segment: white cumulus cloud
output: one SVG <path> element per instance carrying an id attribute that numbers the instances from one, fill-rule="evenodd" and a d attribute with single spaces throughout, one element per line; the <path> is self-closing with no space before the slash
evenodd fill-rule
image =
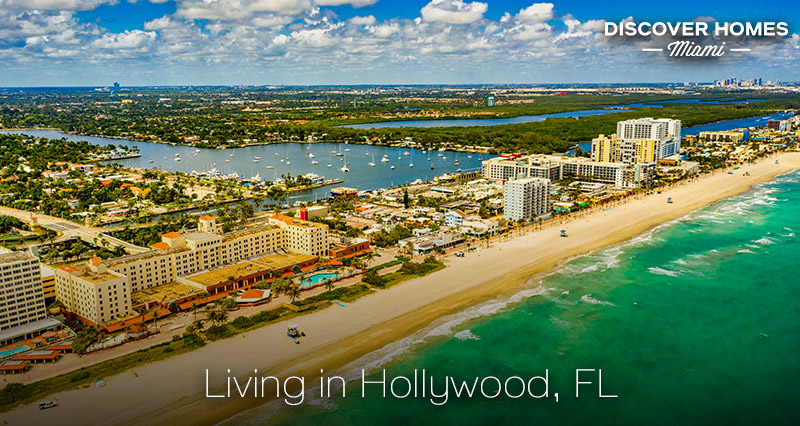
<path id="1" fill-rule="evenodd" d="M 521 10 L 516 16 L 516 18 L 524 22 L 533 24 L 546 22 L 554 17 L 553 9 L 554 5 L 551 3 L 535 3 L 530 6 Z"/>
<path id="2" fill-rule="evenodd" d="M 460 0 L 433 0 L 421 9 L 422 20 L 430 22 L 442 22 L 452 24 L 468 24 L 479 20 L 483 18 L 483 14 L 489 9 L 487 3 L 475 2 L 467 3 Z"/>

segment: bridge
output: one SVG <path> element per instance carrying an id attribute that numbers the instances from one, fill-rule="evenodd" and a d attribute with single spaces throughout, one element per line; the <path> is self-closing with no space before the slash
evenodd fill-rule
<path id="1" fill-rule="evenodd" d="M 96 244 L 111 249 L 117 246 L 122 246 L 131 254 L 141 253 L 150 250 L 149 248 L 137 246 L 104 233 L 107 229 L 86 226 L 72 221 L 47 215 L 37 214 L 22 210 L 6 207 L 0 207 L 0 215 L 5 215 L 14 217 L 22 221 L 27 223 L 33 227 L 40 226 L 41 228 L 57 232 L 59 236 L 55 241 L 62 241 L 74 238 L 79 238 L 86 242 Z"/>

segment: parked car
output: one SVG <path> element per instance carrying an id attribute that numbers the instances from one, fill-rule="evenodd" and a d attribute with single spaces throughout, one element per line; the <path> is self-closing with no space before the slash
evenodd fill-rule
<path id="1" fill-rule="evenodd" d="M 459 252 L 455 252 L 455 256 L 458 257 L 465 257 L 465 253 L 460 251 Z"/>
<path id="2" fill-rule="evenodd" d="M 46 401 L 39 403 L 39 409 L 42 410 L 50 408 L 53 408 L 58 406 L 58 402 L 53 400 L 49 401 Z"/>

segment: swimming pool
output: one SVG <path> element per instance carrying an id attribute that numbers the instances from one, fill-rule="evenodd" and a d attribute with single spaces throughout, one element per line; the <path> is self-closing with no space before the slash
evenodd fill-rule
<path id="1" fill-rule="evenodd" d="M 337 273 L 314 273 L 316 274 L 309 275 L 302 278 L 300 282 L 300 286 L 304 287 L 317 285 L 323 283 L 327 280 L 335 280 L 341 277 L 341 274 Z"/>
<path id="2" fill-rule="evenodd" d="M 4 358 L 13 355 L 30 350 L 31 348 L 23 345 L 23 346 L 18 347 L 13 349 L 2 351 L 0 351 L 0 358 Z"/>

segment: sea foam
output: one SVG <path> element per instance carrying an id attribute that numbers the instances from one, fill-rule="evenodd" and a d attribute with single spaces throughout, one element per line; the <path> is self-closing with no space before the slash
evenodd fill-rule
<path id="1" fill-rule="evenodd" d="M 664 275 L 672 277 L 676 277 L 680 275 L 679 273 L 680 272 L 667 270 L 659 267 L 650 267 L 649 269 L 648 267 L 648 272 L 658 275 Z"/>

